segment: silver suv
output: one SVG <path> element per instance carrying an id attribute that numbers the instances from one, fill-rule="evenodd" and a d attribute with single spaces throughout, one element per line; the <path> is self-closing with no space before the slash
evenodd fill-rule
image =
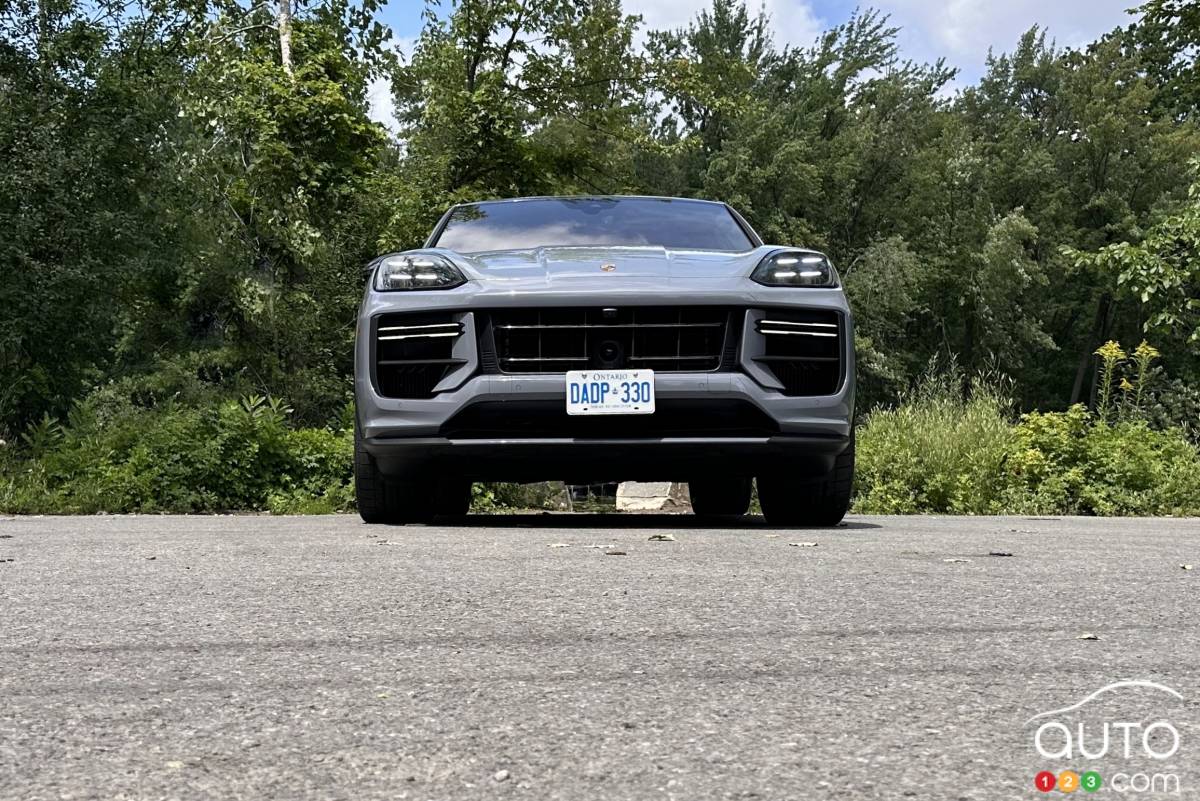
<path id="1" fill-rule="evenodd" d="M 359 512 L 367 523 L 407 523 L 468 511 L 471 482 L 563 480 L 572 483 L 629 480 L 687 481 L 696 514 L 730 516 L 747 513 L 754 479 L 767 522 L 779 525 L 833 525 L 843 518 L 849 503 L 854 465 L 854 360 L 852 319 L 836 273 L 826 256 L 811 249 L 766 245 L 737 212 L 723 203 L 674 198 L 599 196 L 517 199 L 459 205 L 446 212 L 423 248 L 374 259 L 357 324 L 355 477 Z"/>

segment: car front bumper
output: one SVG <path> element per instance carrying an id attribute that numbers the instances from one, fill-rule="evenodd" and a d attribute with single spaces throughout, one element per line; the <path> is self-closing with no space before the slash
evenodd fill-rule
<path id="1" fill-rule="evenodd" d="M 603 437 L 524 436 L 517 430 L 510 436 L 445 436 L 444 427 L 471 404 L 538 401 L 565 405 L 565 378 L 561 375 L 478 375 L 457 389 L 423 400 L 391 399 L 378 397 L 369 383 L 359 386 L 358 412 L 364 445 L 386 475 L 418 475 L 427 471 L 447 471 L 472 480 L 536 481 L 557 479 L 581 483 L 597 480 L 684 480 L 697 475 L 757 475 L 767 470 L 786 469 L 794 475 L 817 475 L 830 469 L 833 460 L 849 443 L 853 411 L 852 394 L 846 385 L 837 396 L 789 397 L 761 387 L 744 373 L 656 374 L 656 398 L 662 410 L 669 410 L 671 401 L 742 401 L 760 410 L 778 426 L 778 432 L 765 436 L 705 436 L 702 429 L 683 436 L 622 436 L 618 433 Z"/>
<path id="2" fill-rule="evenodd" d="M 616 480 L 651 481 L 655 480 L 686 481 L 702 476 L 731 476 L 746 477 L 786 470 L 789 476 L 819 476 L 831 470 L 835 457 L 848 447 L 849 437 L 776 435 L 768 437 L 625 439 L 540 438 L 536 439 L 453 439 L 442 437 L 423 437 L 367 440 L 367 448 L 383 473 L 390 476 L 414 476 L 442 471 L 468 480 L 524 482 L 558 480 L 579 484 Z"/>
<path id="3" fill-rule="evenodd" d="M 372 379 L 372 320 L 380 314 L 431 310 L 461 315 L 466 327 L 465 343 L 475 336 L 471 311 L 506 307 L 589 305 L 664 305 L 681 302 L 679 293 L 644 291 L 636 298 L 629 295 L 558 293 L 537 295 L 465 289 L 431 298 L 429 293 L 368 293 L 359 319 L 355 389 L 359 430 L 365 447 L 385 474 L 415 474 L 441 469 L 476 480 L 687 480 L 689 475 L 754 475 L 781 466 L 795 474 L 824 472 L 850 441 L 854 408 L 854 363 L 852 322 L 841 291 L 755 288 L 742 292 L 687 292 L 686 303 L 745 308 L 747 316 L 734 370 L 726 372 L 655 372 L 655 390 L 659 411 L 634 425 L 635 433 L 624 432 L 619 421 L 608 421 L 603 435 L 564 436 L 562 430 L 530 436 L 526 430 L 476 432 L 462 437 L 453 430 L 453 422 L 478 403 L 502 409 L 540 403 L 565 416 L 566 381 L 563 373 L 515 374 L 480 371 L 477 354 L 467 351 L 461 380 L 425 399 L 381 397 Z M 754 359 L 747 333 L 755 319 L 775 308 L 837 310 L 843 317 L 843 376 L 835 394 L 794 397 L 783 393 Z M 670 423 L 674 402 L 744 407 L 771 424 L 763 430 L 712 432 L 702 422 L 681 431 Z"/>

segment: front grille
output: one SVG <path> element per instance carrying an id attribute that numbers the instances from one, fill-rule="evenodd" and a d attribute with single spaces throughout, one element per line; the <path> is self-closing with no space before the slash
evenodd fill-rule
<path id="1" fill-rule="evenodd" d="M 764 337 L 764 353 L 754 358 L 772 372 L 783 386 L 784 394 L 791 396 L 814 396 L 834 394 L 842 381 L 842 327 L 840 315 L 836 311 L 820 310 L 785 310 L 769 309 L 756 324 L 757 332 Z"/>
<path id="2" fill-rule="evenodd" d="M 570 370 L 592 368 L 649 368 L 661 372 L 713 372 L 732 365 L 736 341 L 730 308 L 720 307 L 596 307 L 582 308 L 498 310 L 487 315 L 480 334 L 481 363 L 486 371 L 506 373 L 561 373 Z"/>
<path id="3" fill-rule="evenodd" d="M 446 313 L 438 314 L 387 314 L 376 318 L 374 325 L 374 359 L 376 388 L 381 396 L 391 398 L 428 398 L 433 396 L 435 387 L 454 369 L 465 363 L 465 359 L 453 357 L 454 344 L 463 333 L 463 325 Z"/>
<path id="4" fill-rule="evenodd" d="M 779 432 L 777 424 L 761 410 L 749 402 L 735 399 L 659 399 L 653 415 L 610 415 L 578 416 L 568 415 L 562 400 L 512 401 L 481 401 L 466 407 L 441 426 L 440 435 L 452 439 L 477 439 L 481 438 L 530 439 L 547 438 L 652 439 L 682 437 L 767 437 Z"/>

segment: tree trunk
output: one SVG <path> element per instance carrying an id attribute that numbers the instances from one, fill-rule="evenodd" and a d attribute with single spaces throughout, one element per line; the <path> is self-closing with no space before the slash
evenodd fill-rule
<path id="1" fill-rule="evenodd" d="M 279 0 L 278 12 L 277 17 L 280 43 L 281 63 L 285 71 L 290 77 L 293 73 L 291 50 L 292 16 L 291 0 Z"/>

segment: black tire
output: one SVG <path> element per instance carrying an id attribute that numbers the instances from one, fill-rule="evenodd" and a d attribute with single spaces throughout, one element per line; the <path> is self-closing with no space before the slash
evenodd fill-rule
<path id="1" fill-rule="evenodd" d="M 693 511 L 698 516 L 743 516 L 748 511 L 752 492 L 752 480 L 748 478 L 708 478 L 688 482 L 689 494 Z"/>
<path id="2" fill-rule="evenodd" d="M 396 496 L 390 484 L 379 471 L 374 461 L 364 447 L 356 426 L 354 446 L 354 476 L 356 503 L 360 516 L 366 524 L 395 524 L 403 522 Z"/>
<path id="3" fill-rule="evenodd" d="M 429 522 L 437 515 L 462 516 L 468 512 L 471 499 L 471 483 L 459 480 L 441 481 L 403 480 L 390 480 L 382 474 L 365 448 L 356 429 L 355 438 L 354 471 L 357 509 L 363 521 L 369 524 L 397 524 Z"/>
<path id="4" fill-rule="evenodd" d="M 855 461 L 855 442 L 853 436 L 846 450 L 836 458 L 832 470 L 825 475 L 812 479 L 796 479 L 775 475 L 757 477 L 757 485 L 761 507 L 768 524 L 780 526 L 833 526 L 841 522 L 850 507 Z"/>

